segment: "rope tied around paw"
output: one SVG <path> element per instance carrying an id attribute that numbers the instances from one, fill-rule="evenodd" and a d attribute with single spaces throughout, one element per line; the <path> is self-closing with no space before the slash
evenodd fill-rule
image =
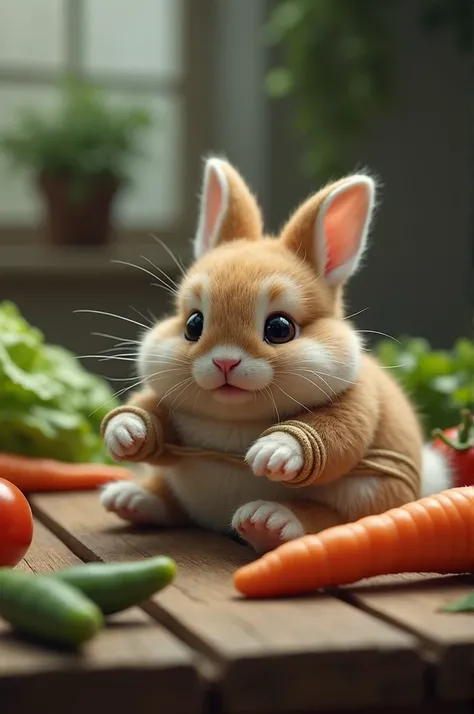
<path id="1" fill-rule="evenodd" d="M 121 406 L 108 413 L 101 425 L 101 433 L 104 437 L 106 426 L 114 416 L 125 413 L 137 414 L 146 425 L 146 437 L 140 448 L 129 460 L 136 462 L 147 461 L 159 464 L 165 457 L 211 459 L 243 467 L 246 466 L 245 455 L 236 453 L 185 446 L 165 441 L 161 421 L 141 408 L 133 406 Z M 281 482 L 288 488 L 299 488 L 316 484 L 324 471 L 327 461 L 326 449 L 318 432 L 306 422 L 295 420 L 289 420 L 271 426 L 261 434 L 259 439 L 276 432 L 289 434 L 299 443 L 304 455 L 303 467 L 291 481 Z M 385 449 L 369 449 L 363 458 L 347 475 L 379 476 L 384 475 L 400 480 L 413 491 L 419 478 L 417 466 L 412 459 L 397 451 Z"/>

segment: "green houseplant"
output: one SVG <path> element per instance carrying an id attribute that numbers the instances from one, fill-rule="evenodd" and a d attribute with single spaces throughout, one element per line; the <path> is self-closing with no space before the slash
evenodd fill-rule
<path id="1" fill-rule="evenodd" d="M 151 117 L 145 109 L 138 107 L 119 108 L 110 106 L 105 100 L 99 88 L 74 78 L 64 81 L 62 103 L 53 115 L 41 114 L 32 109 L 24 110 L 13 127 L 0 137 L 0 149 L 13 164 L 30 170 L 44 199 L 46 210 L 46 231 L 51 241 L 58 244 L 100 244 L 108 241 L 112 206 L 118 192 L 129 180 L 128 169 L 130 159 L 139 153 L 139 139 L 142 132 L 151 123 Z"/>

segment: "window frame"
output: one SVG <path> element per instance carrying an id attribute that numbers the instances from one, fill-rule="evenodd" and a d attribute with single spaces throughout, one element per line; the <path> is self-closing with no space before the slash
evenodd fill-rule
<path id="1" fill-rule="evenodd" d="M 0 67 L 0 85 L 16 85 L 57 86 L 63 72 L 76 73 L 82 78 L 96 82 L 106 88 L 131 92 L 154 91 L 181 97 L 183 103 L 181 161 L 179 173 L 181 186 L 181 212 L 177 220 L 170 224 L 158 224 L 135 229 L 116 226 L 116 243 L 128 245 L 132 243 L 146 246 L 154 243 L 153 235 L 157 235 L 167 243 L 171 243 L 180 251 L 186 251 L 189 238 L 194 232 L 197 198 L 202 170 L 201 159 L 212 139 L 212 88 L 209 79 L 212 73 L 212 56 L 213 0 L 183 0 L 184 15 L 183 38 L 183 74 L 178 78 L 155 77 L 151 78 L 138 74 L 122 75 L 118 72 L 91 74 L 82 68 L 82 41 L 84 0 L 65 0 L 64 37 L 66 48 L 65 67 L 59 72 L 51 70 Z M 0 219 L 0 248 L 13 244 L 37 244 L 41 227 L 28 224 L 8 224 Z"/>

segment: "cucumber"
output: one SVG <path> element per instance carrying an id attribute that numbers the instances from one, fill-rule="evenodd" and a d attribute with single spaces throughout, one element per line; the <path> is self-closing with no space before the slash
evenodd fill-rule
<path id="1" fill-rule="evenodd" d="M 165 587 L 174 579 L 176 572 L 176 563 L 170 558 L 163 555 L 138 561 L 119 563 L 85 563 L 52 573 L 48 577 L 54 579 L 58 579 L 80 590 L 99 607 L 104 615 L 109 615 L 126 609 L 144 601 Z"/>
<path id="2" fill-rule="evenodd" d="M 103 616 L 99 608 L 79 590 L 60 580 L 53 580 L 50 576 L 44 575 L 39 576 L 8 568 L 0 568 L 0 614 L 16 631 L 53 643 L 76 647 L 89 640 L 101 630 L 104 624 Z"/>

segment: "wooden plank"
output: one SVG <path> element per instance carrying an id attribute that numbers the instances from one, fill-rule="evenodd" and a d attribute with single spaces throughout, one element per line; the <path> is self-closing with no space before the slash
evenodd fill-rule
<path id="1" fill-rule="evenodd" d="M 138 608 L 133 608 L 110 619 L 106 628 L 79 654 L 67 652 L 27 642 L 14 635 L 6 623 L 0 623 L 0 709 L 3 714 L 18 714 L 34 707 L 45 708 L 49 714 L 84 714 L 85 710 L 92 714 L 100 714 L 109 707 L 116 714 L 147 710 L 153 700 L 159 701 L 163 711 L 178 714 L 198 713 L 202 710 L 203 691 L 199 676 L 194 665 L 194 656 L 190 649 L 180 642 Z M 81 562 L 70 550 L 42 525 L 36 521 L 33 543 L 20 568 L 37 573 L 45 573 Z"/>
<path id="2" fill-rule="evenodd" d="M 223 711 L 230 713 L 284 712 L 330 708 L 336 710 L 392 703 L 401 705 L 418 703 L 423 699 L 425 667 L 418 650 L 419 640 L 329 596 L 261 602 L 246 601 L 238 597 L 232 586 L 231 575 L 236 567 L 250 557 L 250 551 L 238 544 L 213 534 L 190 529 L 179 531 L 133 530 L 103 511 L 95 494 L 52 494 L 35 496 L 32 501 L 35 512 L 82 559 L 112 561 L 139 558 L 163 552 L 177 559 L 179 571 L 176 583 L 158 595 L 147 607 L 147 611 L 187 642 L 213 659 L 218 666 L 217 699 Z"/>
<path id="3" fill-rule="evenodd" d="M 437 662 L 437 675 L 434 685 L 435 696 L 442 700 L 468 700 L 474 698 L 474 617 L 472 613 L 440 613 L 440 608 L 449 602 L 467 595 L 474 587 L 474 579 L 466 577 L 407 574 L 406 576 L 377 578 L 366 580 L 344 590 L 344 598 L 361 607 L 370 614 L 376 615 L 393 624 L 397 624 L 420 637 Z"/>
<path id="4" fill-rule="evenodd" d="M 400 707 L 396 706 L 372 707 L 361 709 L 348 708 L 346 711 L 338 710 L 338 714 L 474 714 L 474 704 L 472 701 L 464 703 L 437 703 L 433 702 L 414 706 L 404 706 Z M 311 712 L 306 711 L 292 712 L 292 714 L 335 714 L 334 710 L 329 709 L 327 710 L 314 710 Z M 272 714 L 272 712 L 266 712 L 266 714 Z"/>

